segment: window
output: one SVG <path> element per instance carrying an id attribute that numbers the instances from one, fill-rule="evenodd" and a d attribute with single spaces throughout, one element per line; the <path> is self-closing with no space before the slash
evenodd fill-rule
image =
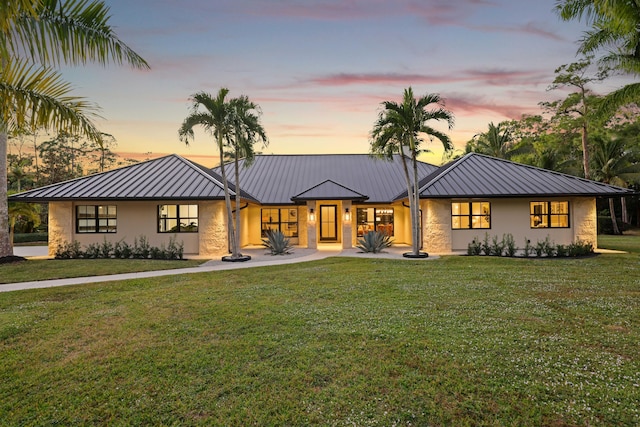
<path id="1" fill-rule="evenodd" d="M 76 233 L 115 233 L 117 230 L 117 210 L 115 205 L 78 205 L 76 208 Z"/>
<path id="2" fill-rule="evenodd" d="M 361 238 L 365 234 L 371 231 L 378 231 L 390 236 L 394 235 L 394 208 L 357 208 L 357 236 Z"/>
<path id="3" fill-rule="evenodd" d="M 198 205 L 158 205 L 158 233 L 164 233 L 193 232 L 198 232 Z"/>
<path id="4" fill-rule="evenodd" d="M 531 228 L 569 228 L 569 201 L 547 201 L 545 202 L 530 202 L 530 224 Z"/>
<path id="5" fill-rule="evenodd" d="M 282 232 L 287 237 L 298 238 L 298 221 L 297 208 L 263 208 L 261 211 L 261 223 L 262 237 L 266 237 L 269 230 L 277 230 Z"/>
<path id="6" fill-rule="evenodd" d="M 452 229 L 487 229 L 491 228 L 491 217 L 490 202 L 452 202 L 452 209 L 451 213 Z"/>

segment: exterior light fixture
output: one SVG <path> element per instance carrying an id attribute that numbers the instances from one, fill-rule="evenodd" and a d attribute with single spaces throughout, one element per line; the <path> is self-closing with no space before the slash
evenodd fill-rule
<path id="1" fill-rule="evenodd" d="M 351 214 L 349 208 L 345 208 L 345 212 L 344 217 L 345 221 L 350 221 L 351 219 Z"/>
<path id="2" fill-rule="evenodd" d="M 309 212 L 309 216 L 308 218 L 310 222 L 314 222 L 316 218 L 315 215 L 314 209 L 312 208 L 310 208 Z"/>

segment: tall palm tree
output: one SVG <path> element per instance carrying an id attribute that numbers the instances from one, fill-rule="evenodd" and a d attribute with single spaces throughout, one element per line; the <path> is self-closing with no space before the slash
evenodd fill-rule
<path id="1" fill-rule="evenodd" d="M 214 137 L 219 152 L 221 173 L 223 182 L 227 218 L 229 242 L 231 247 L 231 258 L 223 257 L 223 261 L 228 259 L 232 261 L 245 259 L 240 252 L 239 243 L 239 238 L 236 237 L 239 231 L 234 224 L 227 174 L 224 159 L 225 150 L 233 139 L 234 126 L 232 101 L 226 99 L 230 89 L 220 88 L 215 98 L 207 92 L 200 92 L 193 94 L 190 98 L 192 103 L 191 112 L 184 120 L 178 132 L 180 140 L 188 145 L 194 138 L 194 127 L 202 126 L 206 132 Z M 235 194 L 240 191 L 236 182 Z"/>
<path id="2" fill-rule="evenodd" d="M 640 72 L 640 34 L 638 30 L 640 26 L 640 4 L 635 1 L 589 0 L 557 0 L 555 10 L 563 20 L 585 20 L 592 28 L 585 32 L 578 53 L 589 54 L 602 50 L 607 52 L 600 62 L 607 67 L 637 76 Z M 640 99 L 640 83 L 631 83 L 607 95 L 600 107 L 601 111 L 610 113 L 622 106 L 632 103 L 637 103 Z"/>
<path id="3" fill-rule="evenodd" d="M 231 121 L 232 123 L 232 132 L 229 136 L 228 141 L 233 150 L 233 154 L 236 192 L 235 193 L 235 226 L 237 231 L 235 236 L 237 247 L 240 247 L 240 229 L 241 225 L 240 216 L 240 186 L 239 159 L 244 158 L 244 167 L 250 166 L 254 159 L 255 155 L 254 146 L 260 139 L 265 147 L 268 143 L 266 133 L 263 127 L 260 123 L 260 111 L 258 105 L 249 100 L 247 96 L 243 95 L 230 101 L 230 105 L 232 113 Z"/>
<path id="4" fill-rule="evenodd" d="M 63 64 L 79 66 L 93 61 L 103 65 L 114 62 L 118 64 L 127 63 L 136 68 L 149 68 L 145 61 L 117 37 L 109 23 L 109 8 L 101 0 L 4 0 L 0 9 L 0 257 L 11 255 L 12 251 L 8 236 L 7 169 L 7 134 L 22 129 L 47 129 L 66 130 L 99 142 L 101 136 L 92 121 L 97 110 L 96 106 L 82 98 L 71 95 L 71 87 L 53 67 Z"/>
<path id="5" fill-rule="evenodd" d="M 594 177 L 603 183 L 615 185 L 622 187 L 627 187 L 630 182 L 636 182 L 640 181 L 640 163 L 638 160 L 638 153 L 628 148 L 624 139 L 615 137 L 599 137 L 594 139 L 595 147 L 592 158 L 593 166 L 592 166 Z M 620 234 L 615 213 L 614 198 L 609 198 L 609 207 L 613 230 L 613 234 Z"/>
<path id="6" fill-rule="evenodd" d="M 428 136 L 430 140 L 438 139 L 447 151 L 453 148 L 450 138 L 445 134 L 431 127 L 427 123 L 433 120 L 446 122 L 450 130 L 454 123 L 453 114 L 444 108 L 444 102 L 438 94 L 427 94 L 416 99 L 411 87 L 404 90 L 402 103 L 385 101 L 380 104 L 383 108 L 371 132 L 370 153 L 382 158 L 393 159 L 393 154 L 399 154 L 402 162 L 409 200 L 412 229 L 412 252 L 406 256 L 418 257 L 427 255 L 420 252 L 420 225 L 418 168 L 417 157 L 421 151 L 421 145 L 424 141 L 422 136 Z M 408 172 L 407 159 L 411 162 L 413 175 Z"/>

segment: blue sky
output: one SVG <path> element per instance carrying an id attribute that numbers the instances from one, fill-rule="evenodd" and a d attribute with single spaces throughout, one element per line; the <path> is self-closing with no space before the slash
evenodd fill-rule
<path id="1" fill-rule="evenodd" d="M 555 0 L 267 0 L 107 0 L 117 35 L 151 64 L 150 72 L 111 65 L 104 69 L 97 66 L 63 70 L 64 77 L 73 83 L 77 93 L 101 105 L 100 129 L 115 136 L 118 142 L 116 151 L 159 154 L 175 152 L 211 165 L 216 161 L 202 156 L 215 154 L 212 138 L 197 132 L 195 140 L 188 148 L 178 140 L 177 130 L 189 111 L 189 95 L 202 90 L 214 94 L 222 87 L 229 87 L 231 97 L 246 95 L 260 106 L 270 143 L 263 153 L 367 153 L 368 136 L 383 100 L 399 100 L 404 88 L 412 86 L 416 94 L 439 93 L 456 117 L 456 125 L 449 134 L 459 148 L 476 133 L 486 130 L 488 124 L 540 112 L 538 102 L 562 97 L 562 92 L 547 92 L 557 66 L 576 61 L 577 42 L 584 28 L 580 23 L 560 21 L 553 11 Z M 607 92 L 617 85 L 611 84 L 595 88 L 599 92 Z M 439 161 L 439 146 L 432 146 Z"/>

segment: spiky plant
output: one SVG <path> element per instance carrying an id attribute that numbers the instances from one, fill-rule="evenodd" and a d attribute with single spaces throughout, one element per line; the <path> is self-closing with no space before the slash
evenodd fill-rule
<path id="1" fill-rule="evenodd" d="M 358 243 L 356 246 L 357 248 L 366 253 L 378 253 L 389 247 L 393 244 L 392 240 L 390 236 L 384 233 L 376 231 L 371 231 L 373 232 L 366 233 L 362 238 L 358 239 Z"/>
<path id="2" fill-rule="evenodd" d="M 283 255 L 292 253 L 293 246 L 290 243 L 290 239 L 285 236 L 281 231 L 277 230 L 270 230 L 266 232 L 267 238 L 262 239 L 263 245 L 269 249 L 271 255 Z"/>

